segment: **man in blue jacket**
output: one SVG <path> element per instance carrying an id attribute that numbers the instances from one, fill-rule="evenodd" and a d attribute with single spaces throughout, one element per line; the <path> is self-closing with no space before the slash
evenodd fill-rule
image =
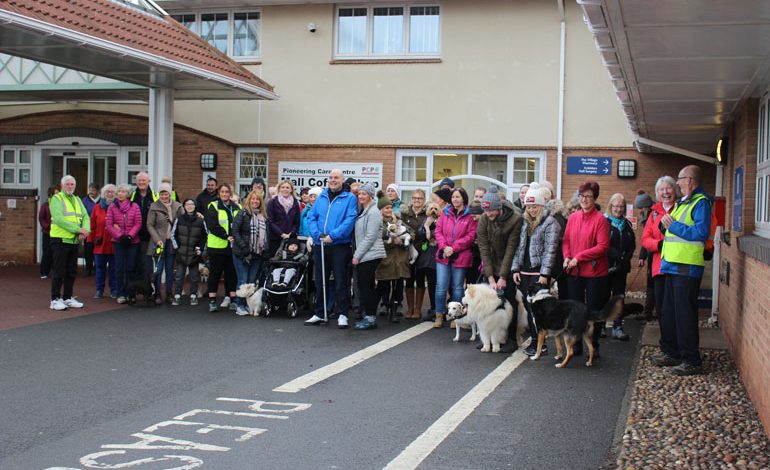
<path id="1" fill-rule="evenodd" d="M 316 291 L 315 314 L 304 323 L 308 325 L 318 325 L 325 324 L 324 310 L 322 289 L 325 281 L 327 288 L 327 312 L 333 305 L 338 315 L 338 327 L 344 329 L 348 327 L 348 319 L 347 315 L 350 303 L 348 276 L 348 268 L 352 259 L 352 236 L 358 211 L 357 197 L 342 188 L 344 179 L 341 169 L 333 169 L 329 176 L 328 187 L 319 195 L 308 216 L 308 226 L 314 245 L 314 272 Z M 324 261 L 326 272 L 322 272 L 321 245 L 323 243 Z M 334 273 L 334 287 L 330 287 L 330 273 Z"/>
<path id="2" fill-rule="evenodd" d="M 661 272 L 666 273 L 663 307 L 660 316 L 660 326 L 661 334 L 660 345 L 662 354 L 651 359 L 654 364 L 663 367 L 672 367 L 672 373 L 679 376 L 701 374 L 701 358 L 699 353 L 698 294 L 705 266 L 704 253 L 705 243 L 710 235 L 712 198 L 705 193 L 701 186 L 701 170 L 697 165 L 685 166 L 679 173 L 677 183 L 684 196 L 677 204 L 672 213 L 661 218 L 661 224 L 665 234 L 661 254 Z"/>

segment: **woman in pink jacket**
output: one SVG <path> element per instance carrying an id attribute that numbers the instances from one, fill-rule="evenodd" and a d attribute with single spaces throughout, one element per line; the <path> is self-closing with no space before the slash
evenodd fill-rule
<path id="1" fill-rule="evenodd" d="M 473 259 L 471 250 L 476 237 L 477 223 L 469 213 L 467 192 L 462 188 L 454 188 L 451 193 L 451 204 L 446 207 L 436 223 L 435 236 L 437 244 L 436 267 L 436 315 L 434 327 L 439 329 L 443 324 L 444 316 L 446 312 L 447 292 L 451 286 L 451 300 L 460 302 L 464 294 L 464 282 L 466 270 L 472 266 Z"/>
<path id="2" fill-rule="evenodd" d="M 665 281 L 665 273 L 661 273 L 661 251 L 664 235 L 660 228 L 660 221 L 663 216 L 672 212 L 676 202 L 676 180 L 670 176 L 663 176 L 657 180 L 655 188 L 657 203 L 651 207 L 650 214 L 645 224 L 641 242 L 647 252 L 652 254 L 652 277 L 654 285 L 654 296 L 655 312 L 659 317 L 662 306 Z"/>
<path id="3" fill-rule="evenodd" d="M 599 195 L 599 185 L 593 181 L 587 181 L 578 188 L 580 209 L 569 216 L 562 242 L 567 293 L 569 299 L 585 303 L 591 311 L 601 310 L 609 299 L 610 291 L 608 279 L 609 222 L 596 207 L 596 200 Z M 598 341 L 602 329 L 598 324 L 594 331 L 593 344 L 597 354 L 599 346 Z M 575 344 L 574 354 L 582 354 L 582 341 Z"/>
<path id="4" fill-rule="evenodd" d="M 131 188 L 125 184 L 120 184 L 117 190 L 117 199 L 108 207 L 106 219 L 106 229 L 112 238 L 115 260 L 117 284 L 117 303 L 124 304 L 127 300 L 127 293 L 126 289 L 130 274 L 133 272 L 139 251 L 140 240 L 138 234 L 142 225 L 141 211 L 138 205 L 130 201 Z"/>

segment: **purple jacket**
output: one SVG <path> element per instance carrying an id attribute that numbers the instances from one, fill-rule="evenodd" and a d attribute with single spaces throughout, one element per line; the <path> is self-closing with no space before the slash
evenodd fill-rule
<path id="1" fill-rule="evenodd" d="M 118 242 L 122 235 L 127 235 L 133 238 L 132 243 L 137 245 L 140 241 L 138 234 L 142 226 L 142 220 L 141 211 L 138 205 L 127 200 L 121 202 L 116 199 L 108 208 L 106 219 L 106 228 L 112 237 L 113 242 Z M 120 229 L 114 227 L 117 223 Z"/>
<path id="2" fill-rule="evenodd" d="M 300 206 L 296 199 L 288 214 L 275 196 L 267 203 L 267 215 L 270 222 L 270 235 L 272 239 L 280 240 L 283 233 L 286 233 L 296 237 L 298 232 L 300 223 Z"/>
<path id="3" fill-rule="evenodd" d="M 453 267 L 460 268 L 467 268 L 472 267 L 473 263 L 472 247 L 476 237 L 477 223 L 469 213 L 467 206 L 457 215 L 451 205 L 446 207 L 436 223 L 435 235 L 438 250 L 436 257 L 436 262 L 448 266 L 449 260 L 442 258 L 444 249 L 447 245 L 452 247 L 457 257 L 453 263 Z"/>

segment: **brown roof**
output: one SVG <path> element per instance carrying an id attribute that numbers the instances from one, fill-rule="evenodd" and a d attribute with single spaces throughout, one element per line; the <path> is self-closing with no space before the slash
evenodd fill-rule
<path id="1" fill-rule="evenodd" d="M 157 17 L 111 0 L 0 0 L 0 8 L 24 16 L 119 45 L 128 47 L 188 65 L 256 86 L 272 92 L 273 87 L 256 76 L 177 22 L 169 17 Z"/>

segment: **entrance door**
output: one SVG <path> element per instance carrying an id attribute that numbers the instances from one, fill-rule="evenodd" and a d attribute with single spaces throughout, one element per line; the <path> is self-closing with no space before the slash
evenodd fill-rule
<path id="1" fill-rule="evenodd" d="M 101 188 L 106 184 L 116 184 L 116 157 L 113 155 L 101 155 L 97 153 L 93 153 L 93 177 L 92 181 Z"/>
<path id="2" fill-rule="evenodd" d="M 89 158 L 80 156 L 64 156 L 64 174 L 72 175 L 76 180 L 77 184 L 75 192 L 81 198 L 87 195 L 89 182 Z"/>

